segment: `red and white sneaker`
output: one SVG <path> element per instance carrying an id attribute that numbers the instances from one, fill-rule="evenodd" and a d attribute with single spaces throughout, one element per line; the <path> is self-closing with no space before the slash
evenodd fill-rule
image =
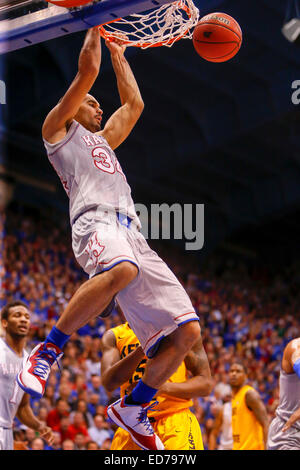
<path id="1" fill-rule="evenodd" d="M 164 446 L 159 437 L 155 434 L 146 412 L 158 403 L 158 401 L 150 405 L 146 404 L 137 405 L 125 404 L 125 396 L 108 407 L 107 412 L 110 419 L 116 424 L 125 430 L 129 432 L 135 443 L 145 450 L 164 450 Z"/>
<path id="2" fill-rule="evenodd" d="M 44 343 L 44 342 L 37 345 L 31 352 L 21 370 L 17 376 L 17 381 L 20 387 L 27 393 L 36 398 L 41 398 L 44 393 L 47 380 L 53 363 L 58 361 L 63 355 L 62 351 L 55 345 L 51 343 Z"/>

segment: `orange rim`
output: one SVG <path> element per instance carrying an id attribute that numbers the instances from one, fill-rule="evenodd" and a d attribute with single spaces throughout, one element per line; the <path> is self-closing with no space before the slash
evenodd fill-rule
<path id="1" fill-rule="evenodd" d="M 191 28 L 187 28 L 184 32 L 170 39 L 165 40 L 157 43 L 152 44 L 151 42 L 143 42 L 133 43 L 135 42 L 130 40 L 126 41 L 122 41 L 124 45 L 126 45 L 143 48 L 155 47 L 159 47 L 165 45 L 171 45 L 185 36 Z M 117 22 L 123 18 L 117 18 L 101 25 L 99 25 L 99 30 L 100 34 L 104 39 L 109 40 L 114 37 L 114 32 L 110 32 L 105 29 L 106 25 Z M 180 8 L 185 11 L 189 18 L 191 17 L 190 10 L 185 3 L 178 2 Z M 123 34 L 122 30 L 118 31 Z M 116 29 L 115 33 L 119 33 Z M 176 1 L 172 3 L 177 3 Z"/>

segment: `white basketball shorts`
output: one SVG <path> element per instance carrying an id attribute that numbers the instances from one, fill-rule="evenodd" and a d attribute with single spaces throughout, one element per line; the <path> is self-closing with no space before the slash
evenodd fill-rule
<path id="1" fill-rule="evenodd" d="M 13 430 L 10 428 L 6 428 L 0 427 L 0 450 L 12 450 L 14 449 L 13 438 Z"/>
<path id="2" fill-rule="evenodd" d="M 72 246 L 77 261 L 90 278 L 110 269 L 120 262 L 127 261 L 136 265 L 139 271 L 137 277 L 124 289 L 117 294 L 117 300 L 128 322 L 138 338 L 145 353 L 149 357 L 153 356 L 161 339 L 171 333 L 180 325 L 187 322 L 199 319 L 185 290 L 176 277 L 166 264 L 149 246 L 144 237 L 133 224 L 128 228 L 120 223 L 115 214 L 103 221 L 97 219 L 95 210 L 91 210 L 80 216 L 72 226 Z"/>

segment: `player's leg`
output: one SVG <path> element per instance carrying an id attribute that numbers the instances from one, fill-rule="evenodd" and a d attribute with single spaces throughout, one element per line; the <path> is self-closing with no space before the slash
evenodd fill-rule
<path id="1" fill-rule="evenodd" d="M 175 331 L 161 340 L 159 347 L 154 357 L 148 361 L 143 379 L 141 379 L 131 393 L 108 407 L 107 414 L 117 425 L 130 432 L 132 439 L 142 448 L 148 450 L 163 450 L 164 446 L 159 436 L 155 434 L 147 415 L 148 410 L 155 406 L 157 402 L 149 406 L 149 404 L 156 394 L 159 388 L 177 369 L 184 359 L 187 353 L 198 339 L 200 334 L 200 327 L 198 321 L 193 320 L 177 327 Z"/>
<path id="2" fill-rule="evenodd" d="M 47 379 L 51 369 L 52 364 L 60 358 L 62 354 L 62 349 L 71 334 L 97 316 L 107 305 L 115 294 L 133 281 L 138 272 L 138 268 L 133 263 L 124 261 L 116 265 L 109 270 L 102 273 L 88 280 L 79 288 L 71 299 L 64 312 L 43 343 L 36 346 L 29 356 L 23 368 L 18 375 L 17 380 L 21 388 L 26 392 L 36 397 L 40 397 L 43 395 Z"/>
<path id="3" fill-rule="evenodd" d="M 8 429 L 6 428 L 0 427 L 0 450 L 12 450 L 14 449 L 13 440 L 13 434 L 12 429 Z"/>
<path id="4" fill-rule="evenodd" d="M 154 450 L 161 450 L 163 445 L 154 432 L 147 417 L 150 402 L 156 394 L 159 387 L 176 371 L 188 352 L 200 337 L 199 319 L 185 290 L 165 263 L 153 252 L 140 234 L 131 235 L 128 231 L 128 238 L 133 238 L 132 242 L 140 268 L 139 275 L 135 282 L 118 293 L 117 300 L 130 326 L 137 336 L 146 354 L 150 359 L 147 364 L 145 374 L 130 394 L 108 407 L 108 415 L 117 424 L 130 432 L 132 437 L 142 448 Z"/>
<path id="5" fill-rule="evenodd" d="M 162 386 L 177 369 L 183 361 L 186 355 L 190 350 L 199 338 L 200 334 L 200 327 L 198 321 L 191 321 L 180 326 L 172 333 L 160 341 L 159 347 L 154 357 L 148 360 L 145 369 L 143 377 L 129 395 L 125 397 L 125 402 L 132 405 L 148 403 L 152 400 L 160 386 Z"/>
<path id="6" fill-rule="evenodd" d="M 198 321 L 191 321 L 182 325 L 181 325 L 171 334 L 161 340 L 159 347 L 154 357 L 148 360 L 146 366 L 142 381 L 150 387 L 157 389 L 166 382 L 171 375 L 175 372 L 183 361 L 186 355 L 190 350 L 199 338 L 200 334 L 200 326 Z"/>
<path id="7" fill-rule="evenodd" d="M 67 335 L 70 335 L 84 325 L 97 316 L 111 301 L 112 297 L 125 287 L 135 278 L 138 273 L 138 268 L 133 264 L 125 261 L 118 264 L 109 270 L 102 273 L 86 281 L 74 294 L 56 325 L 58 329 Z"/>
<path id="8" fill-rule="evenodd" d="M 154 430 L 160 437 L 166 450 L 204 450 L 204 449 L 201 431 L 199 423 L 196 417 L 188 408 L 168 415 L 157 420 L 153 425 Z"/>

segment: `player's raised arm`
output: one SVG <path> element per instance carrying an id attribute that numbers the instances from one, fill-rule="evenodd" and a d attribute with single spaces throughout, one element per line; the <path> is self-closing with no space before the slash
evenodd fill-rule
<path id="1" fill-rule="evenodd" d="M 101 42 L 98 27 L 88 30 L 79 56 L 78 65 L 78 71 L 73 81 L 65 94 L 56 106 L 50 112 L 47 116 L 43 125 L 42 132 L 44 139 L 53 144 L 58 140 L 56 134 L 62 130 L 67 128 L 76 114 L 85 97 L 93 85 L 98 75 L 101 61 Z"/>
<path id="2" fill-rule="evenodd" d="M 116 345 L 116 340 L 114 334 L 110 329 L 102 336 L 102 349 L 101 374 L 102 384 L 108 392 L 111 392 L 125 383 L 130 379 L 136 368 L 144 356 L 144 352 L 140 346 L 124 358 L 121 359 L 119 351 Z"/>
<path id="3" fill-rule="evenodd" d="M 112 63 L 116 76 L 119 95 L 121 102 L 121 106 L 110 118 L 107 122 L 104 128 L 99 134 L 103 135 L 112 149 L 116 148 L 124 141 L 131 131 L 138 120 L 143 110 L 144 106 L 140 91 L 132 71 L 124 55 L 125 47 L 116 41 L 110 42 L 106 41 L 106 45 L 110 51 Z"/>

